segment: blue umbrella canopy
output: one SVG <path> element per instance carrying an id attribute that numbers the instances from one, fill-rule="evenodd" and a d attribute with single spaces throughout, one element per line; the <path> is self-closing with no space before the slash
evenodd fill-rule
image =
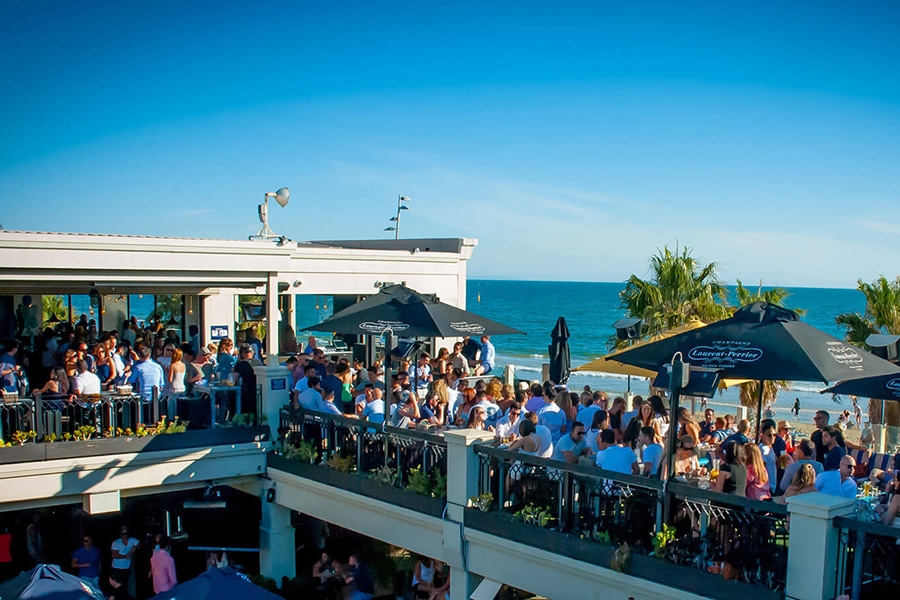
<path id="1" fill-rule="evenodd" d="M 211 569 L 193 579 L 177 585 L 172 590 L 155 595 L 151 600 L 282 600 L 282 598 L 254 584 L 244 575 L 233 569 Z"/>
<path id="2" fill-rule="evenodd" d="M 303 328 L 303 330 L 334 332 L 344 334 L 367 334 L 382 335 L 387 332 L 406 337 L 445 337 L 516 334 L 523 332 L 475 314 L 441 302 L 435 295 L 420 293 L 400 284 L 383 287 L 379 293 L 369 297 L 333 315 L 321 323 Z"/>
<path id="3" fill-rule="evenodd" d="M 105 596 L 90 584 L 75 576 L 62 571 L 59 566 L 50 564 L 40 564 L 34 568 L 0 584 L 0 600 L 105 600 Z"/>
<path id="4" fill-rule="evenodd" d="M 891 373 L 891 374 L 854 379 L 844 380 L 820 392 L 827 393 L 859 396 L 881 400 L 891 400 L 900 401 L 900 373 Z"/>
<path id="5" fill-rule="evenodd" d="M 616 361 L 655 371 L 672 360 L 674 353 L 681 352 L 684 361 L 693 365 L 721 369 L 724 377 L 763 380 L 810 381 L 830 382 L 879 375 L 900 375 L 900 367 L 827 334 L 801 321 L 796 312 L 763 302 L 757 302 L 741 308 L 730 318 L 659 341 L 634 347 L 617 354 Z"/>

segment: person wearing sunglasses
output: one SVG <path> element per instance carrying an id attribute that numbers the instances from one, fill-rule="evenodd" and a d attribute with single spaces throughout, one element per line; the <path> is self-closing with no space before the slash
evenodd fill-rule
<path id="1" fill-rule="evenodd" d="M 588 457 L 592 453 L 585 442 L 585 429 L 583 424 L 579 421 L 575 421 L 572 426 L 571 432 L 567 435 L 562 436 L 555 445 L 551 459 L 564 462 L 571 464 L 577 464 L 582 456 Z"/>
<path id="2" fill-rule="evenodd" d="M 99 587 L 100 564 L 101 558 L 99 549 L 93 545 L 91 536 L 85 535 L 83 538 L 82 546 L 75 551 L 72 556 L 71 567 L 76 570 L 78 577 L 87 581 L 97 587 Z"/>

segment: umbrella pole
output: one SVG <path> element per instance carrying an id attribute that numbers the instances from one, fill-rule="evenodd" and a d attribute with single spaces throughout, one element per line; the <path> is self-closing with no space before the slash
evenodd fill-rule
<path id="1" fill-rule="evenodd" d="M 764 381 L 759 379 L 758 384 L 758 408 L 756 418 L 756 431 L 755 435 L 757 444 L 760 440 L 760 431 L 761 417 L 764 395 Z"/>

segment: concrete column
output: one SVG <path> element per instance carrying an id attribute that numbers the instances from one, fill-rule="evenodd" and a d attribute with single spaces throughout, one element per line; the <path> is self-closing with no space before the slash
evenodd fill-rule
<path id="1" fill-rule="evenodd" d="M 265 496 L 262 500 L 262 516 L 260 522 L 260 572 L 264 575 L 272 578 L 281 586 L 282 576 L 292 578 L 296 575 L 294 530 L 291 525 L 289 508 L 266 501 Z"/>
<path id="2" fill-rule="evenodd" d="M 445 432 L 445 439 L 447 443 L 448 486 L 447 487 L 448 517 L 452 522 L 463 523 L 463 509 L 467 507 L 469 503 L 468 498 L 478 493 L 478 487 L 479 465 L 472 446 L 476 444 L 492 440 L 494 436 L 492 432 L 464 429 Z"/>
<path id="3" fill-rule="evenodd" d="M 443 541 L 444 555 L 442 559 L 450 568 L 451 581 L 450 600 L 467 600 L 482 578 L 467 571 L 467 553 L 463 540 L 463 512 L 469 503 L 469 498 L 478 493 L 479 466 L 473 445 L 493 439 L 492 432 L 462 429 L 446 432 L 448 476 L 447 491 L 447 516 L 443 526 Z"/>
<path id="4" fill-rule="evenodd" d="M 514 365 L 505 365 L 503 373 L 503 382 L 508 385 L 515 386 L 515 369 Z"/>
<path id="5" fill-rule="evenodd" d="M 874 424 L 872 427 L 874 438 L 872 450 L 873 453 L 885 453 L 886 444 L 886 440 L 887 428 L 882 424 Z"/>
<path id="6" fill-rule="evenodd" d="M 786 500 L 790 517 L 790 529 L 786 589 L 786 598 L 793 600 L 828 600 L 834 597 L 839 545 L 839 530 L 833 526 L 833 518 L 853 513 L 855 500 L 816 492 L 792 497 Z"/>
<path id="7" fill-rule="evenodd" d="M 257 384 L 261 386 L 261 399 L 262 413 L 267 416 L 269 426 L 274 439 L 277 435 L 277 430 L 279 426 L 279 413 L 281 408 L 288 403 L 292 380 L 289 370 L 284 366 L 255 366 L 254 370 L 257 380 Z M 242 406 L 242 412 L 250 412 L 247 408 Z"/>
<path id="8" fill-rule="evenodd" d="M 267 356 L 266 363 L 267 366 L 276 366 L 278 363 L 279 345 L 279 320 L 280 314 L 278 300 L 278 282 L 277 273 L 268 273 L 266 288 L 266 317 L 267 321 L 266 352 Z"/>

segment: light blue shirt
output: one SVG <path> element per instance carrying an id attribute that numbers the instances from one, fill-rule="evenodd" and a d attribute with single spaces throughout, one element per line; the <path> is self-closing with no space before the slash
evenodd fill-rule
<path id="1" fill-rule="evenodd" d="M 538 419 L 538 423 L 547 427 L 551 434 L 553 443 L 556 444 L 562 435 L 561 429 L 566 422 L 566 416 L 559 407 L 554 403 L 546 404 L 537 411 Z"/>
<path id="2" fill-rule="evenodd" d="M 152 399 L 152 387 L 157 386 L 161 392 L 165 385 L 165 375 L 162 366 L 150 359 L 137 362 L 132 369 L 132 373 L 129 379 L 129 383 L 136 384 L 142 401 L 148 401 Z"/>
<path id="3" fill-rule="evenodd" d="M 634 463 L 638 462 L 635 454 L 630 448 L 616 445 L 613 445 L 597 453 L 596 464 L 601 468 L 607 470 L 625 474 L 633 474 L 633 467 Z"/>
<path id="4" fill-rule="evenodd" d="M 495 347 L 488 341 L 482 344 L 481 355 L 481 364 L 487 369 L 493 369 L 495 361 Z"/>
<path id="5" fill-rule="evenodd" d="M 554 460 L 565 462 L 565 457 L 563 453 L 568 451 L 574 454 L 576 459 L 583 454 L 586 448 L 586 444 L 583 437 L 578 441 L 573 440 L 571 435 L 566 435 L 560 438 L 559 442 L 555 444 L 553 454 L 551 458 Z"/>
<path id="6" fill-rule="evenodd" d="M 855 500 L 857 492 L 857 486 L 855 481 L 852 477 L 848 477 L 845 481 L 841 482 L 841 477 L 839 469 L 838 471 L 827 471 L 820 474 L 816 477 L 815 486 L 817 491 L 824 493 L 846 498 Z"/>
<path id="7" fill-rule="evenodd" d="M 664 450 L 662 444 L 654 443 L 646 446 L 643 450 L 641 469 L 647 463 L 651 463 L 651 468 L 648 475 L 653 476 L 657 474 L 659 469 Z"/>

